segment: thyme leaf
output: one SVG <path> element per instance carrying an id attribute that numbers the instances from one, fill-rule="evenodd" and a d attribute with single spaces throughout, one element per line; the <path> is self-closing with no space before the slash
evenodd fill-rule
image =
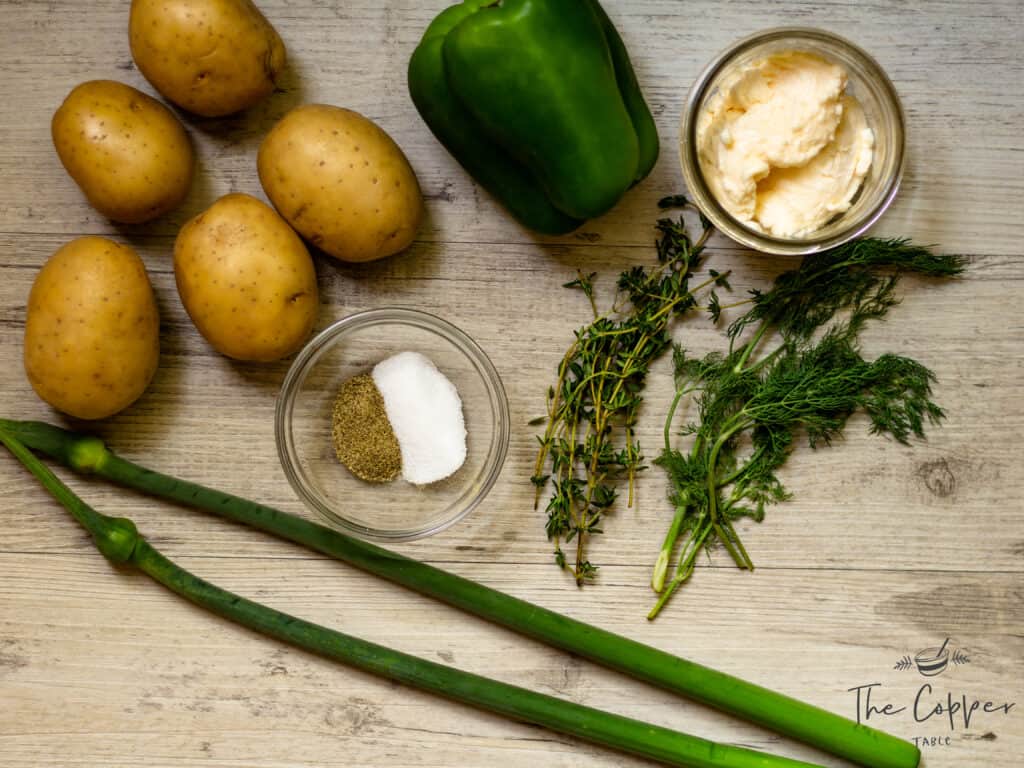
<path id="1" fill-rule="evenodd" d="M 699 310 L 694 294 L 713 285 L 727 289 L 727 275 L 714 273 L 708 282 L 691 289 L 690 280 L 703 259 L 704 247 L 712 225 L 702 218 L 702 232 L 694 242 L 681 215 L 677 220 L 662 218 L 657 221 L 657 265 L 650 268 L 637 266 L 623 272 L 617 280 L 617 296 L 610 313 L 599 314 L 594 296 L 594 275 L 581 273 L 564 287 L 582 290 L 591 304 L 595 320 L 575 332 L 575 339 L 558 366 L 556 383 L 548 389 L 546 428 L 541 437 L 532 483 L 536 486 L 535 509 L 548 488 L 546 534 L 554 545 L 555 562 L 562 568 L 571 568 L 578 586 L 594 578 L 598 569 L 586 556 L 588 537 L 602 532 L 603 516 L 614 508 L 623 481 L 627 487 L 627 505 L 632 506 L 635 476 L 647 467 L 634 431 L 650 364 L 671 346 L 670 324 L 690 312 Z M 660 200 L 660 208 L 691 206 L 684 197 L 676 196 Z M 574 544 L 574 557 L 567 558 L 562 545 Z"/>

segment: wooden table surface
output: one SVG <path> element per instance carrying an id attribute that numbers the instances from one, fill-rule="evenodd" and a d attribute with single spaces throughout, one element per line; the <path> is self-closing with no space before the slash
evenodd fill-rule
<path id="1" fill-rule="evenodd" d="M 401 552 L 854 718 L 858 686 L 876 708 L 868 722 L 921 743 L 928 768 L 1019 765 L 1024 749 L 1024 451 L 1024 323 L 1020 320 L 1024 226 L 1024 30 L 1018 1 L 885 3 L 608 0 L 607 10 L 623 34 L 659 126 L 664 151 L 653 173 L 610 214 L 565 238 L 538 240 L 517 226 L 459 168 L 427 131 L 407 96 L 404 72 L 411 50 L 444 0 L 265 0 L 260 4 L 287 43 L 291 64 L 283 91 L 240 118 L 188 122 L 202 169 L 185 205 L 149 226 L 116 227 L 91 210 L 59 164 L 49 137 L 50 116 L 70 89 L 83 80 L 112 77 L 153 93 L 132 63 L 126 36 L 128 0 L 6 1 L 0 3 L 0 373 L 4 415 L 61 420 L 32 393 L 22 369 L 21 346 L 27 292 L 39 267 L 56 248 L 78 234 L 106 233 L 135 246 L 146 261 L 162 310 L 162 363 L 148 394 L 126 412 L 94 427 L 119 452 L 149 465 L 305 514 L 278 466 L 271 417 L 286 365 L 237 365 L 214 353 L 190 325 L 175 292 L 169 255 L 181 223 L 230 190 L 260 194 L 254 151 L 272 123 L 294 104 L 315 100 L 353 108 L 379 122 L 407 152 L 426 196 L 428 216 L 413 247 L 400 256 L 357 268 L 317 258 L 322 294 L 319 327 L 357 310 L 394 304 L 435 312 L 465 329 L 490 354 L 506 385 L 513 423 L 508 461 L 488 500 L 470 519 L 433 538 L 401 546 Z M 866 336 L 867 351 L 909 353 L 934 369 L 948 421 L 912 448 L 869 436 L 860 419 L 833 450 L 798 450 L 783 473 L 796 498 L 742 531 L 758 571 L 741 574 L 717 551 L 658 622 L 644 621 L 652 599 L 647 579 L 670 513 L 658 471 L 642 476 L 636 508 L 617 510 L 592 548 L 600 583 L 580 592 L 554 566 L 528 480 L 544 393 L 572 331 L 588 315 L 583 297 L 559 287 L 580 268 L 598 273 L 603 296 L 622 267 L 651 262 L 656 199 L 682 189 L 674 142 L 685 92 L 705 62 L 734 38 L 783 23 L 827 27 L 856 41 L 880 59 L 903 97 L 909 124 L 909 163 L 902 192 L 876 232 L 907 236 L 970 256 L 968 275 L 945 285 L 908 280 L 902 305 Z M 72 520 L 4 453 L 0 458 L 0 764 L 5 768 L 48 766 L 373 766 L 642 766 L 642 761 L 433 698 L 321 660 L 215 619 L 140 576 L 110 568 Z M 194 513 L 75 478 L 72 485 L 102 511 L 131 515 L 158 548 L 213 582 L 282 609 L 403 650 L 537 690 L 720 740 L 772 751 L 837 768 L 845 762 L 565 655 L 291 545 Z M 736 292 L 763 285 L 787 262 L 743 251 L 716 235 L 708 266 L 733 270 Z M 664 360 L 653 372 L 639 437 L 651 455 L 671 385 Z M 897 663 L 947 639 L 961 661 L 932 679 Z M 675 332 L 697 352 L 720 347 L 722 332 L 696 319 Z"/>

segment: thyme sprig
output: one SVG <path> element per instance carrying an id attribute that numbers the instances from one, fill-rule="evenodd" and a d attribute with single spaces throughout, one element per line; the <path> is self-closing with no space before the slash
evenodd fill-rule
<path id="1" fill-rule="evenodd" d="M 858 336 L 867 321 L 882 318 L 898 301 L 894 291 L 902 274 L 912 272 L 931 277 L 953 277 L 965 268 L 961 257 L 937 255 L 908 241 L 867 238 L 806 258 L 798 269 L 782 274 L 767 292 L 752 291 L 752 307 L 728 327 L 729 350 L 698 359 L 688 357 L 682 347 L 674 347 L 673 362 L 676 390 L 664 427 L 664 450 L 655 462 L 668 473 L 674 515 L 654 569 L 652 586 L 660 595 L 648 618 L 654 618 L 677 589 L 691 577 L 698 554 L 720 544 L 742 570 L 755 567 L 733 525 L 738 518 L 763 519 L 765 506 L 790 498 L 776 474 L 790 453 L 799 433 L 804 432 L 811 446 L 827 445 L 842 432 L 851 414 L 862 410 L 871 421 L 870 431 L 906 443 L 911 436 L 923 437 L 926 424 L 939 422 L 945 414 L 931 399 L 932 371 L 910 358 L 885 354 L 870 362 L 864 358 L 858 344 Z M 672 446 L 672 426 L 678 406 L 686 395 L 694 396 L 699 420 L 682 431 L 694 437 L 688 453 Z M 666 583 L 670 559 L 678 544 L 680 550 L 672 578 Z M 776 346 L 768 353 L 759 352 L 774 339 Z M 743 436 L 749 438 L 749 448 L 741 448 Z"/>
<path id="2" fill-rule="evenodd" d="M 550 482 L 551 490 L 546 509 L 546 533 L 553 542 L 556 562 L 562 568 L 569 567 L 562 545 L 575 542 L 573 574 L 578 586 L 595 576 L 597 569 L 585 555 L 588 536 L 602 533 L 602 517 L 615 504 L 623 478 L 628 486 L 628 506 L 632 506 L 635 476 L 646 467 L 634 432 L 645 380 L 651 363 L 671 346 L 670 323 L 691 311 L 707 310 L 716 316 L 720 309 L 714 287 L 728 287 L 727 274 L 712 273 L 708 280 L 691 289 L 690 282 L 694 271 L 699 267 L 712 226 L 702 215 L 700 236 L 692 241 L 682 216 L 677 219 L 663 218 L 657 221 L 657 265 L 649 269 L 638 265 L 618 277 L 616 299 L 609 314 L 600 315 L 594 295 L 593 275 L 581 273 L 565 286 L 583 291 L 591 305 L 595 320 L 575 332 L 575 339 L 558 366 L 556 383 L 548 389 L 546 427 L 540 442 L 532 483 L 536 486 L 535 510 Z M 676 195 L 659 201 L 660 208 L 690 207 L 686 199 Z M 709 305 L 699 308 L 695 294 L 706 291 Z"/>

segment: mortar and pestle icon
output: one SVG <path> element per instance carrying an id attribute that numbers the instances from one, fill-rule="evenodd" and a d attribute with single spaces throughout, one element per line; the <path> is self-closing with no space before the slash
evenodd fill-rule
<path id="1" fill-rule="evenodd" d="M 949 662 L 949 651 L 947 647 L 950 639 L 947 637 L 941 647 L 935 648 L 927 648 L 920 651 L 914 656 L 914 661 L 920 674 L 924 676 L 936 676 L 945 670 Z"/>

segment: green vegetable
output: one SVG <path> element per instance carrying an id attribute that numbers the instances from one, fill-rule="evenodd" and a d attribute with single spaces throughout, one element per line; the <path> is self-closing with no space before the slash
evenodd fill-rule
<path id="1" fill-rule="evenodd" d="M 0 428 L 0 440 L 91 534 L 99 550 L 113 563 L 134 566 L 167 588 L 203 608 L 246 627 L 367 672 L 522 721 L 672 765 L 696 768 L 815 768 L 812 764 L 716 743 L 643 722 L 597 710 L 404 654 L 280 612 L 217 587 L 173 563 L 145 540 L 130 520 L 103 515 L 84 503 L 7 430 Z"/>
<path id="2" fill-rule="evenodd" d="M 841 434 L 850 416 L 858 410 L 868 414 L 872 431 L 906 443 L 911 435 L 923 438 L 925 422 L 938 423 L 944 413 L 930 398 L 933 373 L 909 358 L 886 354 L 872 361 L 865 360 L 856 342 L 866 321 L 881 318 L 897 302 L 894 291 L 901 273 L 912 272 L 933 277 L 954 276 L 964 269 L 960 257 L 937 255 L 905 241 L 868 238 L 807 257 L 798 269 L 782 274 L 769 292 L 753 292 L 752 307 L 729 327 L 729 352 L 692 360 L 678 347 L 673 358 L 677 391 L 665 423 L 665 448 L 656 462 L 668 472 L 675 514 L 653 572 L 652 587 L 661 594 L 648 618 L 654 618 L 674 592 L 691 577 L 698 552 L 721 543 L 740 568 L 753 569 L 753 564 L 732 523 L 740 517 L 763 518 L 765 506 L 789 498 L 776 473 L 803 432 L 812 447 L 828 443 Z M 684 432 L 696 435 L 688 453 L 671 447 L 670 431 L 680 399 L 696 391 L 699 422 Z M 670 558 L 681 538 L 682 545 L 673 577 L 665 586 Z M 774 336 L 779 344 L 768 354 L 756 354 Z M 750 436 L 751 452 L 741 457 L 742 435 Z M 749 327 L 753 332 L 741 343 L 740 338 Z"/>
<path id="3" fill-rule="evenodd" d="M 658 221 L 658 266 L 649 271 L 639 266 L 621 274 L 618 283 L 619 296 L 611 313 L 599 317 L 593 294 L 592 275 L 581 275 L 565 286 L 582 290 L 590 301 L 595 320 L 575 333 L 576 338 L 559 365 L 557 383 L 548 390 L 546 428 L 541 438 L 532 481 L 536 487 L 535 509 L 550 479 L 553 490 L 547 503 L 547 537 L 554 542 L 556 563 L 564 569 L 567 563 L 561 544 L 575 541 L 574 577 L 580 586 L 598 571 L 585 555 L 588 536 L 602 533 L 602 517 L 616 501 L 618 484 L 625 478 L 628 488 L 628 506 L 632 506 L 634 475 L 643 468 L 641 452 L 633 434 L 649 364 L 670 346 L 669 325 L 696 306 L 695 293 L 726 278 L 717 274 L 693 290 L 688 285 L 694 269 L 698 268 L 711 226 L 706 220 L 699 240 L 691 242 L 682 218 L 677 221 L 665 218 Z M 662 208 L 687 204 L 683 198 L 664 198 L 659 204 Z"/>
<path id="4" fill-rule="evenodd" d="M 513 597 L 477 583 L 263 505 L 147 469 L 111 453 L 100 440 L 37 422 L 0 421 L 0 435 L 9 435 L 82 474 L 92 474 L 156 496 L 186 504 L 300 544 L 538 640 L 754 722 L 870 768 L 916 768 L 920 752 L 912 744 L 818 708 Z"/>
<path id="5" fill-rule="evenodd" d="M 611 209 L 631 186 L 649 173 L 659 153 L 655 124 L 640 91 L 624 45 L 597 0 L 467 0 L 442 12 L 427 28 L 409 63 L 408 78 L 410 96 L 429 128 L 466 170 L 523 224 L 541 233 L 562 234 Z"/>

